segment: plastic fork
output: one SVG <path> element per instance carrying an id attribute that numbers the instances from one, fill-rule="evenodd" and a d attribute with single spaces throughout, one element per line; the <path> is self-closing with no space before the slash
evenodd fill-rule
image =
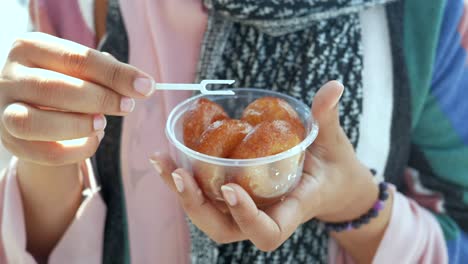
<path id="1" fill-rule="evenodd" d="M 235 95 L 235 93 L 231 90 L 219 90 L 215 91 L 209 90 L 206 87 L 207 85 L 212 84 L 226 84 L 230 85 L 234 83 L 236 81 L 234 80 L 203 80 L 198 84 L 187 84 L 165 83 L 156 83 L 155 85 L 155 89 L 158 90 L 197 90 L 206 95 Z"/>

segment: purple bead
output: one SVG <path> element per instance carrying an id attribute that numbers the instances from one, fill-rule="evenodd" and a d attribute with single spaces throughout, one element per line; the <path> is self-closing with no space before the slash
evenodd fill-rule
<path id="1" fill-rule="evenodd" d="M 374 210 L 378 212 L 382 210 L 384 206 L 384 203 L 382 201 L 378 200 L 378 202 L 377 200 L 373 207 Z"/>
<path id="2" fill-rule="evenodd" d="M 353 228 L 358 229 L 362 224 L 358 221 L 353 221 L 352 224 Z"/>
<path id="3" fill-rule="evenodd" d="M 376 210 L 373 208 L 369 213 L 370 218 L 374 218 L 378 215 L 377 210 Z"/>
<path id="4" fill-rule="evenodd" d="M 350 223 L 348 223 L 345 230 L 348 231 L 353 229 L 352 224 Z"/>
<path id="5" fill-rule="evenodd" d="M 387 192 L 383 192 L 379 194 L 379 200 L 384 201 L 388 199 L 388 194 Z"/>
<path id="6" fill-rule="evenodd" d="M 338 232 L 342 232 L 345 228 L 346 227 L 342 224 L 335 224 L 332 228 L 333 231 Z"/>
<path id="7" fill-rule="evenodd" d="M 379 184 L 379 192 L 383 192 L 387 190 L 388 188 L 387 184 L 384 182 L 383 182 Z"/>

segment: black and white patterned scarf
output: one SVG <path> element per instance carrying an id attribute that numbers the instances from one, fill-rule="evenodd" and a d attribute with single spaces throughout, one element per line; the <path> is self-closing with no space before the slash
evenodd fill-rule
<path id="1" fill-rule="evenodd" d="M 317 90 L 327 81 L 335 79 L 344 83 L 346 87 L 340 103 L 340 122 L 353 145 L 356 146 L 359 136 L 359 122 L 362 111 L 362 78 L 363 60 L 359 12 L 367 8 L 393 1 L 391 0 L 284 0 L 280 1 L 238 0 L 204 0 L 205 5 L 209 10 L 209 21 L 198 69 L 197 79 L 234 79 L 236 87 L 252 87 L 269 89 L 291 95 L 310 105 Z M 257 249 L 248 241 L 223 245 L 216 244 L 191 224 L 192 252 L 192 263 L 326 263 L 328 258 L 328 234 L 319 222 L 312 220 L 300 226 L 292 236 L 279 248 L 273 252 L 265 253 Z"/>

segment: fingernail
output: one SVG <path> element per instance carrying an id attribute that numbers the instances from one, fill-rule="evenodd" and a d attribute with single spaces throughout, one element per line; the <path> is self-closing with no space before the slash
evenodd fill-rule
<path id="1" fill-rule="evenodd" d="M 157 173 L 161 175 L 162 173 L 162 169 L 159 162 L 151 158 L 149 159 L 152 164 L 157 172 Z"/>
<path id="2" fill-rule="evenodd" d="M 340 94 L 338 98 L 341 99 L 342 95 L 343 95 L 345 87 L 342 85 L 342 88 Z"/>
<path id="3" fill-rule="evenodd" d="M 104 130 L 107 124 L 106 118 L 102 115 L 95 115 L 94 118 L 93 123 L 93 127 L 95 131 Z"/>
<path id="4" fill-rule="evenodd" d="M 121 101 L 120 106 L 121 111 L 124 112 L 128 113 L 132 112 L 135 106 L 135 100 L 132 98 L 126 97 L 122 97 Z"/>
<path id="5" fill-rule="evenodd" d="M 171 174 L 176 188 L 179 193 L 180 193 L 184 191 L 184 184 L 181 176 L 178 174 L 174 172 Z"/>
<path id="6" fill-rule="evenodd" d="M 99 133 L 98 131 L 96 135 L 97 137 L 99 142 L 101 142 L 105 134 L 105 132 L 103 131 L 99 131 Z"/>
<path id="7" fill-rule="evenodd" d="M 234 189 L 231 187 L 225 185 L 221 187 L 221 189 L 223 196 L 227 203 L 231 206 L 235 206 L 237 203 L 237 198 Z"/>
<path id="8" fill-rule="evenodd" d="M 101 52 L 102 54 L 108 57 L 115 59 L 115 57 L 111 54 L 107 52 Z"/>
<path id="9" fill-rule="evenodd" d="M 335 106 L 339 104 L 341 98 L 344 92 L 344 86 L 341 82 L 337 81 L 337 83 L 341 86 L 341 90 L 340 94 L 337 98 L 337 100 L 334 105 L 335 105 Z"/>
<path id="10" fill-rule="evenodd" d="M 136 79 L 135 80 L 133 84 L 136 91 L 145 96 L 147 96 L 151 95 L 154 91 L 153 86 L 153 82 L 152 80 L 148 78 L 141 77 Z"/>

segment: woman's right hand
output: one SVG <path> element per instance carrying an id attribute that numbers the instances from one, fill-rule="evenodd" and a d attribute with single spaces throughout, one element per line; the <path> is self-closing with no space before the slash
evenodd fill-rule
<path id="1" fill-rule="evenodd" d="M 17 40 L 12 47 L 0 75 L 0 98 L 1 118 L 0 127 L 2 145 L 21 160 L 41 165 L 58 166 L 82 162 L 94 154 L 103 136 L 106 123 L 105 115 L 124 116 L 133 110 L 135 103 L 134 98 L 147 98 L 153 91 L 152 80 L 148 75 L 129 65 L 118 61 L 108 54 L 91 49 L 73 42 L 40 33 L 29 33 Z M 60 141 L 80 139 L 72 144 L 65 144 Z"/>
<path id="2" fill-rule="evenodd" d="M 129 65 L 118 61 L 108 54 L 91 49 L 73 42 L 40 33 L 29 33 L 17 40 L 11 48 L 5 65 L 0 74 L 0 131 L 2 143 L 7 150 L 18 157 L 17 170 L 17 181 L 21 192 L 27 240 L 27 250 L 38 260 L 45 260 L 70 224 L 82 201 L 83 182 L 79 164 L 94 154 L 103 136 L 106 122 L 104 115 L 124 116 L 133 110 L 136 98 L 147 98 L 152 92 L 152 80 L 148 75 Z"/>

